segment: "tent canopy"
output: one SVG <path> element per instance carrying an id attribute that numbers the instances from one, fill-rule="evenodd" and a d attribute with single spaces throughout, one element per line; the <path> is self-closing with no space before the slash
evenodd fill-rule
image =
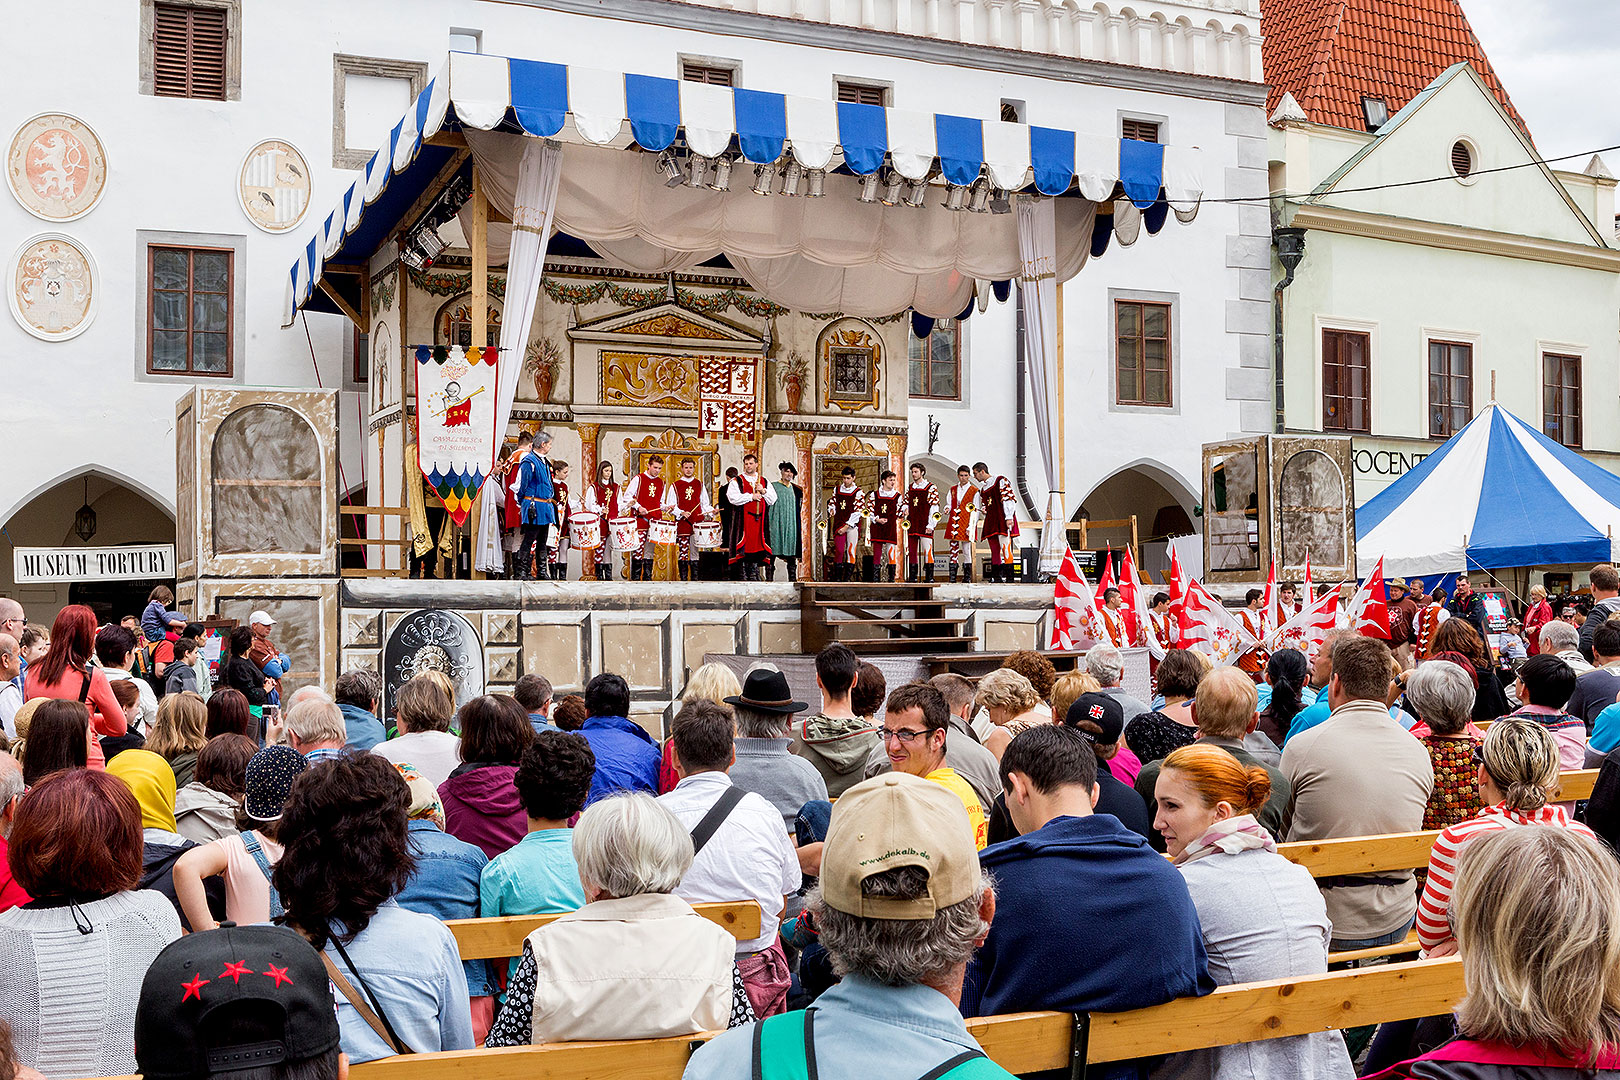
<path id="1" fill-rule="evenodd" d="M 1606 562 L 1614 558 L 1614 535 L 1620 528 L 1620 478 L 1567 449 L 1492 401 L 1470 424 L 1356 511 L 1358 571 L 1365 577 L 1383 556 L 1385 573 L 1391 577 L 1453 572 L 1468 568 L 1487 569 Z"/>
<path id="2" fill-rule="evenodd" d="M 1071 276 L 1112 238 L 1125 245 L 1160 228 L 1170 211 L 1190 222 L 1202 197 L 1196 151 L 1068 130 L 830 101 L 481 54 L 452 53 L 308 243 L 290 274 L 287 319 L 298 309 L 340 310 L 319 288 L 331 268 L 345 270 L 343 286 L 396 231 L 416 224 L 403 219 L 461 153 L 460 142 L 441 135 L 459 131 L 488 180 L 491 204 L 506 213 L 525 138 L 549 138 L 564 144 L 563 185 L 556 206 L 556 227 L 633 268 L 666 271 L 691 266 L 723 251 L 754 286 L 774 300 L 798 308 L 883 316 L 910 307 L 926 316 L 953 317 L 971 300 L 976 282 L 1018 276 L 1017 215 L 946 211 L 946 186 L 987 185 L 1004 191 L 1066 197 L 1059 199 L 1057 277 Z M 654 163 L 663 150 L 703 159 L 709 186 L 668 185 Z M 776 171 L 765 189 L 787 188 L 787 175 L 819 171 L 826 198 L 756 196 L 757 167 Z M 875 174 L 885 185 L 930 182 L 922 206 L 861 201 L 865 179 Z M 730 190 L 712 190 L 716 160 L 731 166 Z M 624 149 L 639 149 L 641 161 L 624 158 Z"/>

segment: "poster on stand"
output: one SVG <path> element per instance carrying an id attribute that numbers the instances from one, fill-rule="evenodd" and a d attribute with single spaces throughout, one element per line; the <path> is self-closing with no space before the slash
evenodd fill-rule
<path id="1" fill-rule="evenodd" d="M 496 409 L 498 350 L 494 347 L 417 346 L 414 350 L 416 403 L 415 424 L 418 468 L 457 526 L 465 522 L 493 465 L 498 444 Z"/>

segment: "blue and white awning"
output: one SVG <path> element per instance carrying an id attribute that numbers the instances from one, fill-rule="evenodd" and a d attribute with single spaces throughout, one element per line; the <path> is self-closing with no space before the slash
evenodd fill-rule
<path id="1" fill-rule="evenodd" d="M 1121 207 L 1134 208 L 1153 233 L 1172 209 L 1183 222 L 1195 216 L 1202 193 L 1196 151 L 1053 128 L 839 102 L 481 54 L 451 53 L 447 65 L 428 84 L 310 241 L 291 275 L 291 310 L 308 305 L 328 309 L 316 290 L 329 260 L 352 267 L 370 257 L 395 229 L 412 224 L 399 220 L 452 157 L 455 148 L 434 144 L 434 137 L 447 130 L 503 131 L 591 147 L 661 151 L 678 146 L 705 159 L 734 158 L 738 166 L 794 162 L 802 169 L 867 176 L 886 167 L 906 181 L 969 185 L 981 180 L 1006 191 L 1078 196 L 1104 205 L 1122 188 Z M 1138 223 L 1121 221 L 1115 234 L 1122 243 L 1135 239 Z M 1093 254 L 1107 247 L 1107 232 L 1088 241 Z"/>
<path id="2" fill-rule="evenodd" d="M 1613 537 L 1620 531 L 1620 478 L 1553 440 L 1493 402 L 1467 426 L 1357 510 L 1357 561 L 1360 574 L 1369 574 L 1381 556 L 1387 576 L 1448 573 L 1468 568 L 1528 567 L 1611 561 L 1615 554 Z"/>

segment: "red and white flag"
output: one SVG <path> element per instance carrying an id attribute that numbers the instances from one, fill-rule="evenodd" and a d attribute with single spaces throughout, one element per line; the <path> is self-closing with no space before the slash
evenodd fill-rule
<path id="1" fill-rule="evenodd" d="M 1074 651 L 1086 640 L 1106 640 L 1101 618 L 1096 607 L 1095 595 L 1074 557 L 1072 549 L 1066 548 L 1054 585 L 1054 619 L 1049 648 L 1053 650 Z"/>
<path id="2" fill-rule="evenodd" d="M 1313 656 L 1328 631 L 1336 626 L 1341 592 L 1335 587 L 1304 606 L 1302 610 L 1283 624 L 1270 635 L 1267 644 L 1269 649 L 1293 648 L 1305 653 L 1307 657 Z"/>
<path id="3" fill-rule="evenodd" d="M 1360 635 L 1388 640 L 1391 634 L 1382 556 L 1373 572 L 1351 599 L 1345 611 L 1345 625 Z"/>
<path id="4" fill-rule="evenodd" d="M 1178 619 L 1187 587 L 1187 577 L 1180 563 L 1176 550 L 1172 546 L 1168 588 L 1170 599 L 1170 614 Z"/>
<path id="5" fill-rule="evenodd" d="M 1094 594 L 1095 605 L 1100 608 L 1104 605 L 1106 591 L 1115 586 L 1112 570 L 1111 542 L 1107 547 L 1104 560 L 1104 568 L 1100 575 Z"/>
<path id="6" fill-rule="evenodd" d="M 1312 578 L 1312 571 L 1309 553 L 1307 553 L 1303 583 L 1303 602 L 1308 605 L 1316 599 Z"/>
<path id="7" fill-rule="evenodd" d="M 1179 647 L 1203 652 L 1218 665 L 1230 664 L 1249 649 L 1259 643 L 1257 638 L 1195 579 L 1188 581 L 1181 609 Z"/>
<path id="8" fill-rule="evenodd" d="M 1127 645 L 1134 645 L 1140 641 L 1143 628 L 1148 624 L 1146 600 L 1146 590 L 1141 589 L 1130 548 L 1123 551 L 1121 571 L 1117 587 L 1121 590 L 1122 609 L 1127 632 Z"/>
<path id="9" fill-rule="evenodd" d="M 1267 636 L 1269 632 L 1281 626 L 1286 619 L 1280 608 L 1280 600 L 1277 588 L 1276 567 L 1274 559 L 1269 565 L 1268 576 L 1264 595 L 1262 611 L 1262 637 Z"/>

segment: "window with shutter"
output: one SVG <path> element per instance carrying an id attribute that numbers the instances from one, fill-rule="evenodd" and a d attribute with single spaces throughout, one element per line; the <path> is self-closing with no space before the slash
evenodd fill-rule
<path id="1" fill-rule="evenodd" d="M 227 13 L 225 9 L 196 7 L 180 4 L 156 3 L 153 7 L 153 34 L 152 47 L 153 91 L 154 95 L 224 100 L 227 96 Z"/>
<path id="2" fill-rule="evenodd" d="M 729 87 L 734 85 L 734 69 L 713 65 L 706 65 L 687 62 L 682 64 L 682 80 L 687 81 Z"/>
<path id="3" fill-rule="evenodd" d="M 152 374 L 183 374 L 230 377 L 233 371 L 232 341 L 234 252 L 226 249 L 153 246 L 148 247 L 149 317 L 147 331 L 147 371 Z"/>
<path id="4" fill-rule="evenodd" d="M 880 106 L 887 106 L 887 87 L 840 81 L 837 85 L 837 101 L 841 102 Z"/>
<path id="5" fill-rule="evenodd" d="M 1124 118 L 1122 122 L 1122 138 L 1127 139 L 1155 143 L 1159 141 L 1159 126 L 1158 122 L 1129 118 Z"/>

